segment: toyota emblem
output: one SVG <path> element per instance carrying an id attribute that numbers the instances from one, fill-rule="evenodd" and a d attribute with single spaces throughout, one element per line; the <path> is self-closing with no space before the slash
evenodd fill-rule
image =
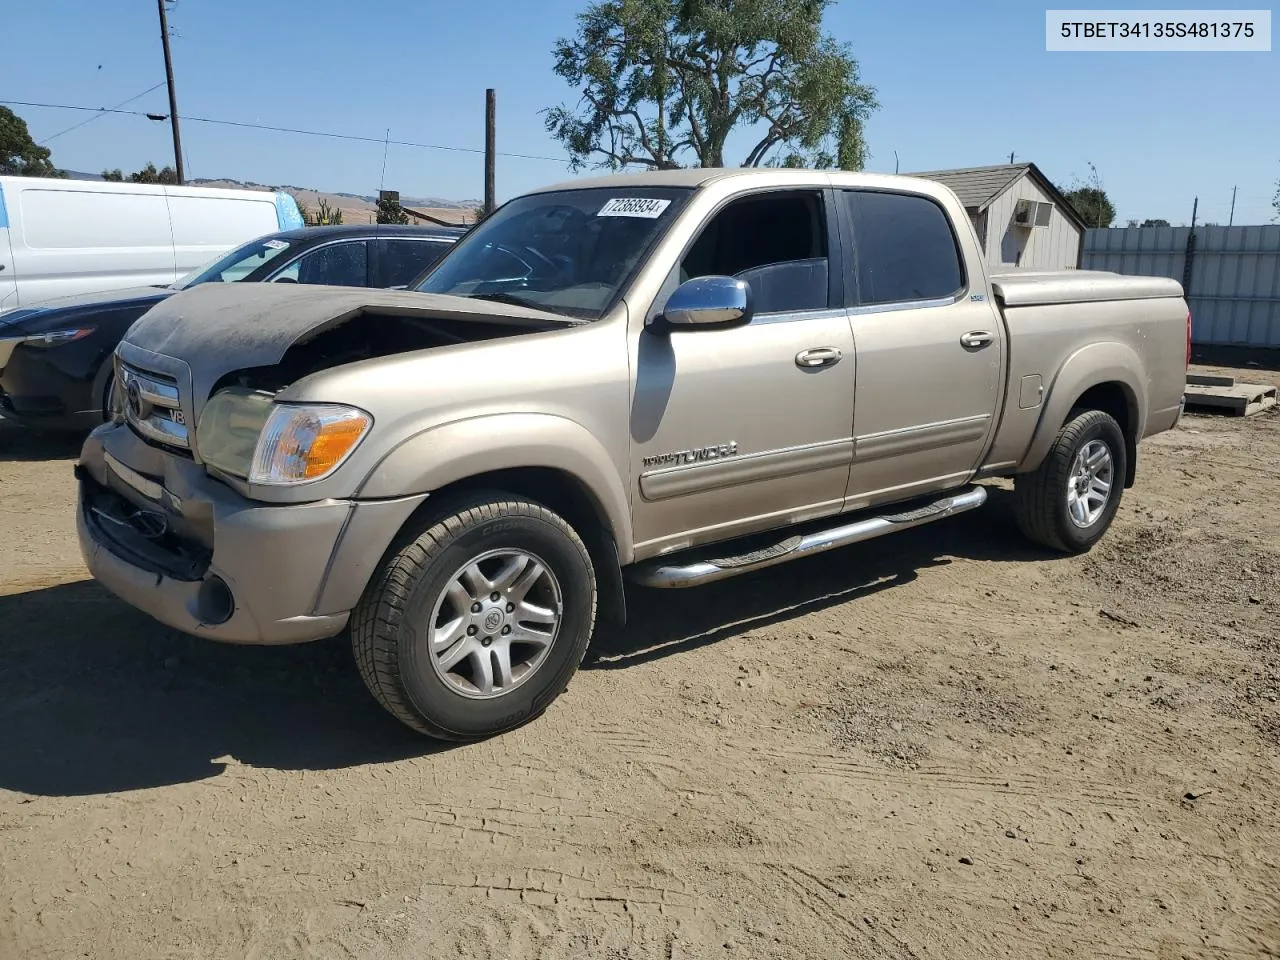
<path id="1" fill-rule="evenodd" d="M 127 400 L 127 407 L 130 414 L 134 419 L 139 420 L 144 418 L 146 414 L 140 388 L 136 380 L 130 379 L 127 384 L 126 390 Z"/>

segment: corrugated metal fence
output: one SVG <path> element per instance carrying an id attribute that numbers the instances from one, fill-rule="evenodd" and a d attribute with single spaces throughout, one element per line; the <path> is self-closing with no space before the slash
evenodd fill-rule
<path id="1" fill-rule="evenodd" d="M 1167 276 L 1181 281 L 1187 291 L 1193 318 L 1192 340 L 1198 344 L 1271 347 L 1280 348 L 1280 224 L 1256 226 L 1196 226 L 1194 241 L 1189 244 L 1190 227 L 1087 229 L 1081 267 L 1133 275 Z"/>

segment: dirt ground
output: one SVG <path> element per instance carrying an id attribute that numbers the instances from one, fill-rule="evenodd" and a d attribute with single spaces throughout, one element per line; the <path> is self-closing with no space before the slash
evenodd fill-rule
<path id="1" fill-rule="evenodd" d="M 364 691 L 341 641 L 281 649 L 225 647 L 180 636 L 135 613 L 86 580 L 74 541 L 72 463 L 78 447 L 0 428 L 0 958 L 663 958 L 1280 958 L 1280 413 L 1253 418 L 1189 415 L 1177 430 L 1143 443 L 1137 480 L 1105 541 L 1083 558 L 1054 558 L 1025 546 L 1012 526 L 1006 484 L 994 484 L 988 508 L 917 531 L 689 592 L 631 592 L 632 623 L 623 634 L 599 639 L 597 655 L 543 719 L 479 746 L 435 749 L 385 716 Z"/>

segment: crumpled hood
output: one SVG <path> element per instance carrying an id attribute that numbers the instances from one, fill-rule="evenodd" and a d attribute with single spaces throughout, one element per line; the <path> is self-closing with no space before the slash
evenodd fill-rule
<path id="1" fill-rule="evenodd" d="M 271 283 L 208 283 L 175 293 L 151 309 L 132 325 L 121 344 L 121 354 L 127 361 L 135 350 L 180 360 L 189 370 L 195 406 L 200 407 L 214 385 L 225 375 L 242 369 L 277 365 L 290 348 L 356 317 L 358 322 L 375 322 L 379 314 L 511 324 L 527 323 L 532 329 L 548 329 L 575 322 L 562 315 L 505 304 L 453 296 L 383 289 Z"/>

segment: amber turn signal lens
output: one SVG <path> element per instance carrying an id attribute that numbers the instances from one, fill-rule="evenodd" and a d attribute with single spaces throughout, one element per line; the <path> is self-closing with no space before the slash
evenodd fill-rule
<path id="1" fill-rule="evenodd" d="M 363 435 L 366 425 L 363 421 L 353 419 L 328 423 L 322 426 L 305 457 L 304 475 L 306 479 L 313 479 L 326 474 L 339 464 L 353 448 Z"/>
<path id="2" fill-rule="evenodd" d="M 264 484 L 289 484 L 319 479 L 331 473 L 349 456 L 372 425 L 372 417 L 362 410 L 338 404 L 276 404 L 257 441 L 250 482 Z"/>

